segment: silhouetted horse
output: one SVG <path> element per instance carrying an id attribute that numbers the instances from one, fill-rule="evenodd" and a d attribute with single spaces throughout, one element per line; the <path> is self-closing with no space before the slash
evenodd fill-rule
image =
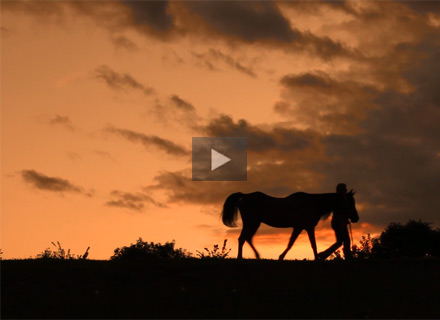
<path id="1" fill-rule="evenodd" d="M 293 227 L 293 231 L 286 250 L 278 257 L 281 261 L 293 245 L 302 230 L 306 230 L 308 234 L 315 258 L 317 259 L 317 251 L 315 237 L 315 228 L 320 219 L 327 219 L 331 213 L 344 215 L 355 223 L 359 218 L 355 205 L 354 192 L 350 191 L 345 195 L 341 195 L 336 193 L 314 194 L 310 194 L 302 192 L 295 193 L 283 198 L 277 198 L 269 196 L 261 192 L 256 192 L 248 194 L 238 193 L 231 194 L 225 201 L 222 214 L 222 220 L 225 225 L 231 227 L 236 227 L 235 222 L 239 209 L 243 223 L 243 228 L 239 238 L 238 259 L 242 258 L 242 251 L 245 241 L 247 241 L 255 253 L 257 259 L 259 259 L 259 254 L 252 243 L 252 239 L 261 223 L 280 228 Z"/>

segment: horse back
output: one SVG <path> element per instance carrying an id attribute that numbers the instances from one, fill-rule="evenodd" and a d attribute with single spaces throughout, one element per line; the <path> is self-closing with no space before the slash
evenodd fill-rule
<path id="1" fill-rule="evenodd" d="M 318 222 L 322 212 L 320 197 L 319 195 L 304 193 L 306 192 L 297 192 L 283 198 L 272 197 L 261 192 L 254 192 L 243 196 L 240 210 L 244 219 L 248 214 L 266 224 L 276 227 L 304 227 L 315 226 Z"/>

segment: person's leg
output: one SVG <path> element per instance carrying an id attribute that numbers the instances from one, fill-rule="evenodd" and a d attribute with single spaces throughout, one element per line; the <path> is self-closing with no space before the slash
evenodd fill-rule
<path id="1" fill-rule="evenodd" d="M 351 246 L 351 242 L 347 226 L 346 226 L 340 231 L 340 235 L 343 245 L 344 258 L 347 260 L 348 260 L 352 258 Z"/>
<path id="2" fill-rule="evenodd" d="M 317 255 L 319 260 L 324 260 L 326 259 L 333 253 L 343 244 L 342 239 L 340 235 L 340 230 L 339 226 L 332 221 L 332 227 L 335 233 L 336 238 L 336 242 L 327 249 Z"/>

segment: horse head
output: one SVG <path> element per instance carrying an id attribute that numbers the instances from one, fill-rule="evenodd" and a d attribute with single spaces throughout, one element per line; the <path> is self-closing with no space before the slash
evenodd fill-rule
<path id="1" fill-rule="evenodd" d="M 358 222 L 359 218 L 359 217 L 355 204 L 354 194 L 357 192 L 352 189 L 347 193 L 347 214 L 349 219 L 354 223 Z"/>

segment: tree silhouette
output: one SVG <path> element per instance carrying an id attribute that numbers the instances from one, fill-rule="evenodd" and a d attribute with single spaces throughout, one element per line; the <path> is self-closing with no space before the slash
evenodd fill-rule
<path id="1" fill-rule="evenodd" d="M 397 223 L 390 223 L 387 227 L 381 234 L 379 240 L 375 242 L 372 248 L 372 255 L 379 257 L 404 258 L 417 258 L 429 256 L 439 256 L 439 247 L 440 229 L 433 230 L 430 223 L 421 221 L 410 220 L 404 225 Z"/>

